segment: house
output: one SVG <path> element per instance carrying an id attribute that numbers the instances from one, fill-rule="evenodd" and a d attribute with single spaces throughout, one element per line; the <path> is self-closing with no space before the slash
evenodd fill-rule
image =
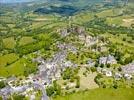
<path id="1" fill-rule="evenodd" d="M 91 59 L 90 58 L 87 62 L 87 63 L 89 67 L 93 67 L 95 64 L 95 62 Z"/>
<path id="2" fill-rule="evenodd" d="M 76 86 L 76 83 L 70 83 L 66 85 L 68 86 L 66 87 L 73 88 Z"/>
<path id="3" fill-rule="evenodd" d="M 16 80 L 17 78 L 14 76 L 11 77 L 7 79 L 6 80 L 7 83 L 10 83 Z"/>
<path id="4" fill-rule="evenodd" d="M 39 58 L 36 58 L 32 60 L 33 62 L 44 63 L 44 59 L 41 57 L 37 57 Z"/>
<path id="5" fill-rule="evenodd" d="M 79 40 L 84 41 L 85 41 L 85 35 L 81 34 L 83 35 L 78 35 L 79 39 Z"/>
<path id="6" fill-rule="evenodd" d="M 124 78 L 129 80 L 132 79 L 132 75 L 128 74 L 124 74 Z"/>
<path id="7" fill-rule="evenodd" d="M 108 77 L 111 77 L 112 76 L 112 72 L 106 69 L 102 69 L 102 73 Z"/>
<path id="8" fill-rule="evenodd" d="M 0 76 L 0 81 L 5 81 L 6 79 L 7 78 L 1 77 Z"/>
<path id="9" fill-rule="evenodd" d="M 106 75 L 107 77 L 111 77 L 112 76 L 112 72 L 110 71 L 106 71 Z"/>
<path id="10" fill-rule="evenodd" d="M 55 77 L 56 79 L 60 79 L 61 75 L 61 71 L 59 69 L 55 75 Z"/>
<path id="11" fill-rule="evenodd" d="M 60 35 L 63 37 L 65 37 L 69 35 L 71 33 L 67 31 L 69 30 L 65 28 L 60 30 Z"/>
<path id="12" fill-rule="evenodd" d="M 120 80 L 123 76 L 119 73 L 115 73 L 114 77 L 116 80 Z"/>
<path id="13" fill-rule="evenodd" d="M 16 93 L 21 93 L 25 91 L 30 87 L 27 86 L 20 86 L 16 87 L 12 87 L 12 88 L 15 93 L 18 92 Z"/>
<path id="14" fill-rule="evenodd" d="M 73 66 L 73 65 L 71 61 L 65 61 L 64 66 L 67 67 Z"/>
<path id="15" fill-rule="evenodd" d="M 131 63 L 122 67 L 122 69 L 123 73 L 130 74 L 134 74 L 134 62 Z"/>
<path id="16" fill-rule="evenodd" d="M 104 52 L 108 50 L 106 46 L 101 46 L 99 49 L 100 52 Z"/>
<path id="17" fill-rule="evenodd" d="M 13 90 L 10 86 L 8 86 L 0 90 L 0 94 L 4 96 L 7 96 L 11 94 Z"/>
<path id="18" fill-rule="evenodd" d="M 86 42 L 85 46 L 87 46 L 88 47 L 98 43 L 98 39 L 96 37 L 86 36 Z"/>
<path id="19" fill-rule="evenodd" d="M 114 57 L 114 56 L 109 55 L 106 57 L 100 57 L 99 60 L 99 64 L 116 64 L 117 62 L 115 58 Z"/>
<path id="20" fill-rule="evenodd" d="M 107 69 L 103 69 L 101 70 L 104 75 L 107 71 Z"/>
<path id="21" fill-rule="evenodd" d="M 54 67 L 55 64 L 53 63 L 49 64 L 51 63 L 46 63 L 46 65 L 45 65 L 47 69 L 52 69 L 50 68 Z"/>
<path id="22" fill-rule="evenodd" d="M 30 100 L 35 100 L 35 98 L 36 100 L 35 95 L 31 95 L 30 98 Z"/>
<path id="23" fill-rule="evenodd" d="M 75 30 L 75 32 L 79 34 L 83 34 L 85 32 L 85 28 L 81 27 L 76 27 Z"/>
<path id="24" fill-rule="evenodd" d="M 98 73 L 102 73 L 102 68 L 98 67 L 97 66 L 97 71 Z"/>

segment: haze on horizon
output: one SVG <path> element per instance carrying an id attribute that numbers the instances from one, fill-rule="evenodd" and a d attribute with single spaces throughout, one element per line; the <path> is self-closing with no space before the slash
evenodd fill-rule
<path id="1" fill-rule="evenodd" d="M 35 0 L 0 0 L 0 3 L 17 3 L 26 2 L 37 1 Z"/>
<path id="2" fill-rule="evenodd" d="M 51 2 L 54 1 L 55 2 L 56 0 L 0 0 L 0 3 L 23 3 L 23 2 L 31 2 L 31 1 L 36 1 L 36 2 L 39 2 L 39 1 L 48 1 L 48 2 L 51 1 Z M 85 2 L 100 2 L 100 1 L 104 1 L 104 0 L 81 0 Z M 63 1 L 63 2 L 77 2 L 77 1 L 80 1 L 80 0 L 59 0 L 59 1 Z M 58 0 L 57 0 L 58 1 Z"/>

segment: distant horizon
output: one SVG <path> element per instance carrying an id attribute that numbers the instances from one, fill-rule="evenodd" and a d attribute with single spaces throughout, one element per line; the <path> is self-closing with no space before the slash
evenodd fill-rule
<path id="1" fill-rule="evenodd" d="M 26 2 L 37 1 L 35 0 L 0 0 L 0 3 L 19 3 Z"/>

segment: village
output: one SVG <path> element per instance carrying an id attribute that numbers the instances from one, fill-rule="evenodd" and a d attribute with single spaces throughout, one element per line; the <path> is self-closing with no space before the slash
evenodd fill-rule
<path id="1" fill-rule="evenodd" d="M 46 59 L 45 59 L 40 56 L 36 58 L 31 59 L 33 63 L 38 63 L 38 70 L 36 74 L 32 74 L 25 78 L 18 78 L 14 76 L 9 78 L 0 78 L 0 81 L 4 81 L 7 84 L 5 88 L 0 89 L 0 95 L 2 96 L 3 100 L 7 100 L 10 96 L 12 94 L 20 94 L 30 98 L 30 100 L 35 100 L 36 96 L 40 93 L 41 100 L 49 100 L 48 94 L 46 90 L 48 87 L 48 90 L 50 86 L 53 86 L 54 81 L 58 82 L 56 84 L 60 85 L 62 91 L 70 92 L 71 91 L 78 91 L 82 89 L 86 89 L 102 87 L 105 88 L 110 87 L 114 84 L 112 82 L 116 82 L 117 84 L 112 87 L 117 88 L 118 86 L 118 82 L 122 82 L 120 81 L 124 79 L 127 85 L 127 81 L 129 81 L 130 87 L 134 84 L 133 81 L 131 83 L 130 80 L 133 80 L 134 70 L 134 62 L 124 65 L 119 65 L 116 59 L 113 55 L 109 54 L 100 57 L 96 59 L 88 58 L 86 58 L 86 62 L 82 60 L 82 64 L 79 60 L 79 55 L 83 52 L 83 48 L 85 50 L 88 48 L 94 53 L 100 52 L 107 51 L 108 48 L 106 46 L 108 43 L 108 41 L 102 41 L 99 36 L 95 37 L 87 34 L 84 28 L 80 27 L 79 27 L 69 29 L 65 28 L 60 30 L 59 33 L 61 37 L 65 39 L 65 42 L 57 41 L 56 44 L 59 50 L 59 51 L 54 54 L 52 58 Z M 76 78 L 73 79 L 69 78 L 71 77 L 67 78 L 72 73 L 66 73 L 68 69 L 73 70 L 78 69 L 78 70 L 73 77 L 79 77 L 78 79 Z M 72 42 L 68 39 L 72 33 L 74 33 L 73 37 L 72 37 L 74 42 Z M 76 61 L 72 61 L 70 57 L 74 58 L 72 57 L 76 56 Z M 109 79 L 113 81 L 111 82 L 112 83 L 107 83 Z M 87 80 L 87 85 L 83 84 L 83 80 L 84 80 L 85 84 Z M 90 82 L 95 85 L 94 86 L 90 87 L 91 83 Z M 71 54 L 75 56 L 67 56 Z M 77 43 L 81 43 L 78 46 Z M 53 95 L 54 91 L 53 93 L 49 95 Z M 65 78 L 64 76 L 65 74 L 66 76 Z M 83 87 L 85 88 L 80 88 Z"/>

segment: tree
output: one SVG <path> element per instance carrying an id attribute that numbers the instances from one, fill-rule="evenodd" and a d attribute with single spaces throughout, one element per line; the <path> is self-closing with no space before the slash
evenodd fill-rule
<path id="1" fill-rule="evenodd" d="M 118 82 L 117 81 L 113 81 L 113 88 L 117 89 L 118 87 Z"/>
<path id="2" fill-rule="evenodd" d="M 97 71 L 96 67 L 92 67 L 90 68 L 92 72 L 93 72 Z"/>
<path id="3" fill-rule="evenodd" d="M 98 61 L 95 63 L 95 67 L 98 67 L 99 66 L 99 62 Z"/>
<path id="4" fill-rule="evenodd" d="M 123 38 L 123 41 L 126 41 L 126 38 Z"/>
<path id="5" fill-rule="evenodd" d="M 101 64 L 100 67 L 103 68 L 104 68 L 104 64 Z"/>
<path id="6" fill-rule="evenodd" d="M 2 97 L 0 95 L 0 100 L 2 100 Z"/>
<path id="7" fill-rule="evenodd" d="M 4 88 L 6 86 L 4 82 L 5 81 L 0 81 L 0 89 Z"/>
<path id="8" fill-rule="evenodd" d="M 121 73 L 122 69 L 121 66 L 120 68 L 119 66 L 118 71 L 120 71 Z"/>
<path id="9" fill-rule="evenodd" d="M 102 74 L 98 73 L 100 74 L 96 74 L 98 75 L 94 78 L 94 80 L 98 85 L 100 85 L 99 80 L 99 79 L 103 78 Z"/>
<path id="10" fill-rule="evenodd" d="M 107 68 L 111 68 L 109 67 L 112 65 L 108 64 L 106 66 Z"/>
<path id="11" fill-rule="evenodd" d="M 115 55 L 114 55 L 117 61 L 121 63 L 122 62 L 121 58 L 124 56 L 123 53 L 119 52 L 120 51 L 115 51 Z"/>
<path id="12" fill-rule="evenodd" d="M 59 86 L 55 80 L 53 83 L 53 85 L 55 93 L 55 95 L 60 95 L 61 93 L 61 89 L 60 84 Z"/>
<path id="13" fill-rule="evenodd" d="M 48 96 L 52 96 L 54 93 L 54 88 L 55 87 L 51 86 L 46 88 L 46 92 Z"/>
<path id="14" fill-rule="evenodd" d="M 132 62 L 133 60 L 134 59 L 130 56 L 131 57 L 127 57 L 124 62 L 126 64 L 128 64 Z"/>
<path id="15" fill-rule="evenodd" d="M 79 88 L 80 86 L 80 77 L 77 77 L 76 80 L 76 86 L 74 87 Z"/>
<path id="16" fill-rule="evenodd" d="M 4 47 L 3 45 L 3 41 L 1 36 L 0 39 L 0 51 L 2 51 Z"/>
<path id="17" fill-rule="evenodd" d="M 14 95 L 13 96 L 13 100 L 25 100 L 25 96 L 24 95 L 20 95 L 16 94 Z"/>
<path id="18" fill-rule="evenodd" d="M 56 81 L 53 81 L 53 85 L 52 86 L 48 86 L 46 89 L 47 94 L 48 96 L 59 95 L 61 94 L 61 89 L 60 85 L 58 85 Z"/>
<path id="19" fill-rule="evenodd" d="M 72 77 L 74 77 L 74 73 L 73 69 L 69 68 L 67 68 L 62 74 L 62 76 L 64 80 L 69 79 Z"/>
<path id="20" fill-rule="evenodd" d="M 119 85 L 115 84 L 114 83 L 113 88 L 117 89 L 119 87 L 117 86 Z"/>

